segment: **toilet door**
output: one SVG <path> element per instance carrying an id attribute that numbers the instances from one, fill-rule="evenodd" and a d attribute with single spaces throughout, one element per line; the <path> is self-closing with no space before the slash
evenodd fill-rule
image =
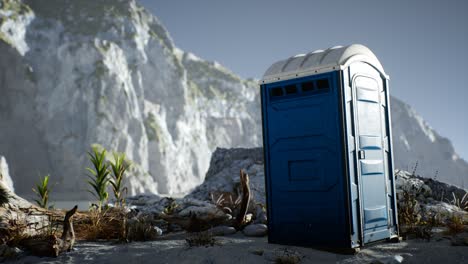
<path id="1" fill-rule="evenodd" d="M 382 126 L 385 116 L 382 112 L 381 101 L 382 82 L 372 77 L 359 75 L 353 80 L 353 97 L 355 104 L 355 120 L 357 135 L 356 139 L 357 147 L 357 166 L 360 180 L 361 198 L 361 210 L 363 237 L 363 243 L 367 243 L 381 239 L 388 234 L 388 222 L 387 185 L 388 172 L 385 168 L 384 154 L 384 142 L 381 138 L 385 135 Z"/>

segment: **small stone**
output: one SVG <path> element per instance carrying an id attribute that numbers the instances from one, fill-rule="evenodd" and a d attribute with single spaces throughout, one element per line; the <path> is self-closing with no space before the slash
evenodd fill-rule
<path id="1" fill-rule="evenodd" d="M 237 231 L 234 227 L 228 226 L 217 226 L 208 230 L 207 232 L 211 233 L 214 236 L 221 236 L 230 235 L 236 233 Z"/>
<path id="2" fill-rule="evenodd" d="M 157 235 L 157 236 L 161 236 L 163 234 L 163 230 L 160 228 L 156 226 L 154 226 L 154 229 Z"/>
<path id="3" fill-rule="evenodd" d="M 394 255 L 394 256 L 382 258 L 383 259 L 377 259 L 372 261 L 371 264 L 398 264 L 403 262 L 404 258 L 400 255 Z"/>
<path id="4" fill-rule="evenodd" d="M 262 249 L 252 249 L 248 251 L 251 253 L 259 256 L 263 256 L 264 252 L 264 250 Z"/>
<path id="5" fill-rule="evenodd" d="M 258 237 L 266 236 L 267 234 L 268 229 L 266 225 L 264 224 L 252 224 L 247 226 L 246 226 L 243 231 L 243 232 L 245 236 Z"/>
<path id="6" fill-rule="evenodd" d="M 248 213 L 250 214 L 246 214 L 244 219 L 245 223 L 250 223 L 252 221 L 253 215 L 254 214 Z"/>
<path id="7" fill-rule="evenodd" d="M 267 224 L 267 215 L 265 210 L 264 207 L 260 206 L 257 206 L 256 210 L 256 214 L 254 223 L 257 224 Z"/>

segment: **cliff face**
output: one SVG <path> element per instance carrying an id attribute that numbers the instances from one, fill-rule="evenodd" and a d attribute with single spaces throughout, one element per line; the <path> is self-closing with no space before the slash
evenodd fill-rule
<path id="1" fill-rule="evenodd" d="M 28 193 L 39 175 L 50 174 L 60 187 L 55 190 L 62 193 L 75 193 L 76 197 L 67 194 L 67 198 L 83 198 L 86 188 L 84 184 L 85 167 L 89 165 L 86 154 L 92 144 L 98 143 L 107 149 L 124 152 L 135 165 L 129 183 L 132 194 L 140 192 L 175 193 L 185 192 L 202 182 L 212 150 L 217 146 L 260 145 L 260 136 L 258 125 L 258 111 L 252 111 L 258 104 L 257 88 L 254 83 L 240 79 L 219 65 L 201 60 L 176 48 L 167 32 L 156 18 L 132 1 L 2 1 L 1 11 L 0 76 L 0 128 L 2 132 L 0 150 L 11 161 L 10 172 L 15 178 L 18 193 Z"/>
<path id="2" fill-rule="evenodd" d="M 457 155 L 450 140 L 441 136 L 428 125 L 410 106 L 393 97 L 391 103 L 394 150 L 394 157 L 397 168 L 413 172 L 414 169 L 416 174 L 429 178 L 433 178 L 454 185 L 468 189 L 468 163 Z"/>
<path id="3" fill-rule="evenodd" d="M 36 1 L 0 0 L 0 153 L 8 158 L 17 193 L 28 194 L 40 175 L 51 174 L 51 182 L 58 182 L 54 190 L 59 199 L 86 199 L 85 167 L 90 166 L 86 154 L 92 144 L 100 144 L 106 149 L 125 152 L 134 165 L 128 179 L 130 194 L 149 192 L 164 194 L 185 193 L 203 181 L 212 151 L 217 147 L 248 147 L 261 145 L 260 107 L 257 83 L 249 80 L 243 80 L 218 64 L 205 61 L 175 47 L 168 33 L 158 20 L 133 0 L 86 0 L 82 1 L 64 0 Z M 413 115 L 410 108 L 394 99 L 393 109 L 396 158 L 398 167 L 411 166 L 411 162 L 419 161 L 418 171 L 432 176 L 438 168 L 440 180 L 451 181 L 463 173 L 467 175 L 468 165 L 455 157 L 450 142 L 437 136 L 432 140 L 420 118 Z"/>

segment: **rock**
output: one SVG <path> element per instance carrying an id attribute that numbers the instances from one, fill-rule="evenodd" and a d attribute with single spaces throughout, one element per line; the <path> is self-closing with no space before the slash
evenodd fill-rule
<path id="1" fill-rule="evenodd" d="M 243 233 L 245 236 L 258 237 L 266 236 L 268 231 L 267 225 L 263 224 L 252 224 L 247 226 L 243 229 Z"/>
<path id="2" fill-rule="evenodd" d="M 183 229 L 180 225 L 174 224 L 169 224 L 169 226 L 168 230 L 171 232 L 178 232 L 183 231 Z"/>
<path id="3" fill-rule="evenodd" d="M 181 217 L 190 217 L 190 215 L 196 215 L 198 218 L 203 219 L 209 216 L 209 217 L 213 217 L 213 219 L 225 219 L 225 220 L 229 219 L 229 216 L 228 216 L 221 210 L 215 206 L 214 205 L 212 206 L 206 207 L 190 206 L 186 208 L 179 212 L 178 211 L 178 215 Z"/>
<path id="4" fill-rule="evenodd" d="M 161 236 L 163 234 L 163 230 L 160 228 L 156 226 L 154 226 L 155 234 L 156 232 L 157 236 Z"/>
<path id="5" fill-rule="evenodd" d="M 14 189 L 13 182 L 10 176 L 9 171 L 8 165 L 6 160 L 5 157 L 1 156 L 0 157 L 0 181 L 2 181 L 6 187 L 10 189 L 13 193 L 14 191 Z"/>
<path id="6" fill-rule="evenodd" d="M 210 229 L 207 232 L 211 233 L 214 236 L 221 236 L 230 235 L 236 233 L 237 231 L 234 227 L 230 226 L 226 226 L 222 225 L 223 226 L 217 226 Z"/>
<path id="7" fill-rule="evenodd" d="M 430 187 L 428 185 L 424 184 L 421 189 L 422 192 L 425 197 L 429 197 L 432 196 L 432 191 Z"/>
<path id="8" fill-rule="evenodd" d="M 6 245 L 0 245 L 0 261 L 1 259 L 1 258 L 8 259 L 13 259 L 18 257 L 22 252 L 23 251 L 16 247 L 10 247 Z"/>
<path id="9" fill-rule="evenodd" d="M 465 233 L 458 234 L 453 236 L 451 239 L 451 245 L 454 246 L 468 246 L 468 233 L 465 232 Z"/>
<path id="10" fill-rule="evenodd" d="M 211 157 L 210 167 L 205 180 L 202 184 L 193 190 L 188 196 L 201 200 L 211 200 L 211 194 L 216 193 L 236 193 L 236 190 L 240 183 L 239 172 L 242 168 L 246 171 L 250 178 L 251 198 L 250 203 L 253 207 L 256 203 L 265 204 L 265 196 L 263 164 L 263 153 L 261 148 L 245 149 L 229 149 L 217 148 Z"/>
<path id="11" fill-rule="evenodd" d="M 442 222 L 446 222 L 449 217 L 454 213 L 459 215 L 464 219 L 468 219 L 468 212 L 454 205 L 446 202 L 451 198 L 453 193 L 460 199 L 466 192 L 463 190 L 453 186 L 430 179 L 415 176 L 408 172 L 404 171 L 397 171 L 397 177 L 396 181 L 397 195 L 399 204 L 403 202 L 403 192 L 405 191 L 410 193 L 416 200 L 415 212 L 417 215 L 418 219 L 429 220 L 424 218 L 431 215 L 437 215 Z"/>
<path id="12" fill-rule="evenodd" d="M 446 221 L 449 218 L 454 214 L 456 214 L 463 219 L 464 219 L 468 216 L 468 212 L 463 210 L 456 206 L 443 202 L 437 202 L 433 204 L 425 204 L 424 207 L 427 212 L 431 212 L 436 213 L 438 214 L 442 221 Z"/>
<path id="13" fill-rule="evenodd" d="M 258 204 L 256 207 L 255 218 L 254 223 L 257 224 L 267 224 L 267 214 L 265 209 L 263 205 Z"/>

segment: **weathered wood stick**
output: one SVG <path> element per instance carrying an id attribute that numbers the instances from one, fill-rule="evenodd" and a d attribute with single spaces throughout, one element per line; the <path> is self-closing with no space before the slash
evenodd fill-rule
<path id="1" fill-rule="evenodd" d="M 30 237 L 45 233 L 42 231 L 51 225 L 51 219 L 63 216 L 63 212 L 57 210 L 53 211 L 38 207 L 32 204 L 26 200 L 18 196 L 14 193 L 0 180 L 0 243 L 6 243 L 12 239 L 19 236 Z"/>
<path id="2" fill-rule="evenodd" d="M 28 237 L 24 239 L 20 242 L 20 245 L 33 254 L 39 256 L 57 257 L 60 253 L 71 250 L 74 244 L 75 238 L 75 234 L 73 228 L 73 224 L 71 218 L 77 211 L 77 204 L 72 209 L 67 212 L 64 218 L 63 225 L 64 223 L 63 232 L 61 238 L 58 238 L 54 235 L 40 236 L 36 236 Z"/>
<path id="3" fill-rule="evenodd" d="M 237 227 L 241 227 L 244 223 L 247 212 L 249 205 L 251 192 L 250 191 L 249 181 L 249 177 L 247 173 L 242 169 L 240 171 L 240 180 L 242 193 L 242 197 L 240 205 L 240 209 L 238 214 L 236 218 L 236 222 Z"/>
<path id="4" fill-rule="evenodd" d="M 76 212 L 78 207 L 76 204 L 71 210 L 67 212 L 64 219 L 64 223 L 63 232 L 61 237 L 60 252 L 69 251 L 71 250 L 74 244 L 75 240 L 75 235 L 73 227 L 73 223 L 71 219 L 71 218 Z"/>

